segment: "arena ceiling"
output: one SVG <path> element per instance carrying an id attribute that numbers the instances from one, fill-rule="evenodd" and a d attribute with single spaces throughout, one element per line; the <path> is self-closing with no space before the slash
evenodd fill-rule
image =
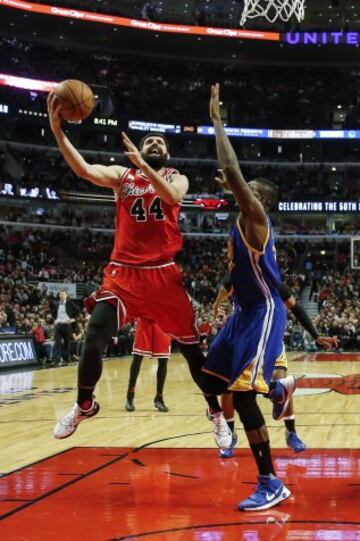
<path id="1" fill-rule="evenodd" d="M 0 5 L 0 34 L 54 44 L 69 48 L 82 48 L 113 52 L 124 52 L 137 55 L 162 56 L 186 59 L 192 61 L 239 63 L 250 65 L 276 65 L 287 64 L 332 66 L 333 65 L 358 67 L 360 60 L 360 47 L 332 46 L 300 46 L 292 47 L 283 43 L 212 37 L 165 33 L 121 27 L 114 27 L 110 24 L 95 23 L 22 11 Z M 356 23 L 360 10 L 360 0 L 307 0 L 308 9 L 306 27 L 302 25 L 301 30 L 310 29 L 309 24 L 317 25 L 316 20 L 324 19 L 321 28 L 325 29 L 325 18 L 331 26 L 328 30 L 346 30 L 347 20 L 351 21 L 351 30 L 360 29 L 360 24 Z M 144 7 L 144 0 L 139 1 L 121 0 L 95 0 L 60 0 L 50 3 L 69 7 L 94 11 L 94 5 L 99 12 L 111 11 L 116 7 L 116 12 L 125 16 L 139 17 Z M 162 22 L 170 22 L 177 10 L 202 5 L 207 0 L 149 0 L 159 6 L 164 6 L 160 13 Z M 243 3 L 236 0 L 208 0 L 210 12 L 222 7 L 222 13 L 218 16 L 224 16 L 224 6 L 228 7 L 235 2 L 238 9 Z M 297 25 L 293 23 L 286 30 L 297 31 Z M 268 29 L 281 31 L 286 29 L 268 25 Z M 265 29 L 265 23 L 259 20 L 259 28 Z"/>
<path id="2" fill-rule="evenodd" d="M 35 3 L 48 3 L 86 9 L 92 11 L 99 11 L 131 17 L 140 16 L 149 18 L 154 21 L 206 25 L 238 27 L 241 13 L 244 6 L 244 0 L 94 0 L 56 0 L 49 3 L 42 0 L 34 0 Z M 355 29 L 360 28 L 360 0 L 306 0 L 306 19 L 300 26 L 293 18 L 288 24 L 280 23 L 270 24 L 264 19 L 252 19 L 246 23 L 245 28 L 268 29 L 273 29 L 281 31 L 290 30 L 296 28 L 300 30 L 345 29 Z"/>

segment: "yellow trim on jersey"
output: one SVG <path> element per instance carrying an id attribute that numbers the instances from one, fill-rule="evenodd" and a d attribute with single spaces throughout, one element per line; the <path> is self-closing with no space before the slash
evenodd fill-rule
<path id="1" fill-rule="evenodd" d="M 259 393 L 267 394 L 269 392 L 269 388 L 263 376 L 262 372 L 258 373 L 253 385 L 251 384 L 253 375 L 253 371 L 254 363 L 257 363 L 255 358 L 245 369 L 243 372 L 234 382 L 229 388 L 229 390 L 234 391 L 244 391 L 255 390 Z M 283 368 L 287 369 L 287 358 L 286 353 L 285 346 L 283 343 L 283 348 L 281 354 L 277 359 L 275 363 L 274 368 Z"/>
<path id="2" fill-rule="evenodd" d="M 247 366 L 243 372 L 234 382 L 230 387 L 229 385 L 229 390 L 234 391 L 247 391 L 254 390 L 260 393 L 268 394 L 269 388 L 264 378 L 262 373 L 259 372 L 256 377 L 255 381 L 252 385 L 254 363 L 255 364 L 257 359 L 253 359 L 253 361 Z"/>
<path id="3" fill-rule="evenodd" d="M 279 368 L 288 369 L 288 364 L 286 351 L 284 343 L 282 352 L 275 362 L 274 369 Z"/>
<path id="4" fill-rule="evenodd" d="M 238 217 L 236 222 L 241 237 L 246 247 L 251 251 L 259 255 L 263 255 L 265 252 L 266 247 L 269 240 L 270 234 L 270 229 L 268 221 L 267 223 L 267 234 L 263 247 L 262 251 L 260 251 L 252 247 L 247 240 L 242 230 L 240 223 L 240 217 Z"/>

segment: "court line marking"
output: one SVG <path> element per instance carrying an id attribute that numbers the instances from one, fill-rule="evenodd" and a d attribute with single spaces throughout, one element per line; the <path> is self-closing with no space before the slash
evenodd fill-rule
<path id="1" fill-rule="evenodd" d="M 112 460 L 107 463 L 101 465 L 77 478 L 70 480 L 62 485 L 51 490 L 43 494 L 12 510 L 7 512 L 0 516 L 0 521 L 5 519 L 29 507 L 34 504 L 39 502 L 60 491 L 74 484 L 107 467 L 121 460 L 127 456 L 132 451 L 129 451 L 121 456 L 116 458 Z"/>
<path id="2" fill-rule="evenodd" d="M 157 443 L 197 435 L 206 434 L 210 432 L 197 432 L 195 433 L 183 434 L 161 439 L 146 443 L 123 454 L 118 456 L 112 460 L 93 469 L 79 477 L 78 477 L 35 498 L 26 502 L 26 503 L 0 516 L 0 521 L 1 521 L 27 508 L 76 483 L 82 481 L 88 477 L 122 460 L 133 453 L 137 453 Z M 85 449 L 92 448 L 99 449 L 104 448 L 101 446 L 81 446 L 77 447 L 72 447 L 49 456 L 9 472 L 0 478 L 14 474 L 24 469 L 40 463 L 62 454 L 64 454 L 75 449 Z M 115 538 L 109 541 L 120 541 L 128 539 L 132 539 L 137 536 L 126 536 L 128 537 Z M 332 450 L 339 451 L 336 448 L 332 449 L 327 448 L 328 451 Z M 318 449 L 311 449 L 312 453 Z M 190 527 L 187 529 L 193 529 L 196 527 Z M 323 448 L 318 450 L 322 452 Z M 169 530 L 173 532 L 178 530 Z"/>
<path id="3" fill-rule="evenodd" d="M 167 474 L 171 476 L 187 478 L 194 479 L 200 479 L 200 477 L 188 474 L 185 474 L 173 472 L 167 472 Z"/>
<path id="4" fill-rule="evenodd" d="M 144 467 L 148 466 L 147 465 L 143 463 L 143 462 L 138 459 L 134 458 L 136 459 L 132 458 L 134 459 L 131 459 L 132 462 L 138 466 Z"/>
<path id="5" fill-rule="evenodd" d="M 249 529 L 249 526 L 268 525 L 274 524 L 274 522 L 268 522 L 268 520 L 263 521 L 250 521 L 227 523 L 203 524 L 171 529 L 154 531 L 128 535 L 109 539 L 106 541 L 127 541 L 133 539 L 137 539 L 142 537 L 187 531 L 196 530 L 204 528 L 213 528 L 235 526 L 245 526 Z M 300 524 L 333 525 L 352 525 L 356 526 L 360 525 L 360 522 L 345 521 L 341 521 L 303 520 L 305 521 L 297 520 L 291 520 L 282 522 L 277 520 L 275 524 L 279 525 Z M 271 510 L 267 518 L 270 519 L 276 517 L 275 512 L 271 513 Z"/>
<path id="6" fill-rule="evenodd" d="M 11 475 L 20 471 L 26 468 L 28 468 L 55 457 L 66 453 L 76 448 L 75 446 L 70 447 L 70 448 L 60 451 L 48 456 L 30 463 L 15 469 L 9 472 L 7 472 L 1 475 L 1 480 L 5 477 Z"/>
<path id="7" fill-rule="evenodd" d="M 155 441 L 156 442 L 149 442 L 135 449 L 131 449 L 127 452 L 106 463 L 101 465 L 77 478 L 70 480 L 66 483 L 47 492 L 29 501 L 23 505 L 15 508 L 0 516 L 0 521 L 1 521 L 23 510 L 36 503 L 37 503 L 75 483 L 79 482 L 103 469 L 116 463 L 127 457 L 131 453 L 137 452 L 156 443 L 173 439 L 196 435 L 201 433 L 192 433 L 190 434 L 183 434 L 176 436 Z M 74 449 L 89 448 L 95 448 L 92 446 L 87 446 L 83 447 L 73 447 L 50 456 L 44 458 L 12 471 L 6 474 L 1 479 L 6 476 L 11 475 L 20 471 L 23 469 L 27 468 L 52 458 L 55 456 L 60 455 Z M 94 447 L 101 449 L 102 447 Z"/>

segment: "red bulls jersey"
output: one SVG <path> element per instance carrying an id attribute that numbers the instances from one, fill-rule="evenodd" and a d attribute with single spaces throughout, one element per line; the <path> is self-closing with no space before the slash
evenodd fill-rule
<path id="1" fill-rule="evenodd" d="M 151 183 L 139 169 L 126 169 L 120 180 L 119 187 L 116 194 L 116 221 L 114 246 L 110 260 L 131 265 L 159 265 L 171 261 L 182 246 L 182 238 L 178 225 L 178 221 L 180 209 L 180 203 L 173 206 L 168 205 L 158 197 Z M 171 168 L 165 168 L 161 174 L 169 182 L 172 175 L 179 173 Z"/>

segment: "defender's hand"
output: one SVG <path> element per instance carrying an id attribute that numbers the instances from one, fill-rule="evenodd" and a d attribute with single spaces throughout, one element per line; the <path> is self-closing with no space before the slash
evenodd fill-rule
<path id="1" fill-rule="evenodd" d="M 224 173 L 222 169 L 218 169 L 219 176 L 215 177 L 215 179 L 221 187 L 225 193 L 232 193 L 232 191 Z"/>
<path id="2" fill-rule="evenodd" d="M 217 84 L 211 86 L 211 90 L 210 109 L 210 116 L 213 121 L 216 121 L 221 120 L 220 113 L 219 92 L 219 83 L 215 83 Z"/>

